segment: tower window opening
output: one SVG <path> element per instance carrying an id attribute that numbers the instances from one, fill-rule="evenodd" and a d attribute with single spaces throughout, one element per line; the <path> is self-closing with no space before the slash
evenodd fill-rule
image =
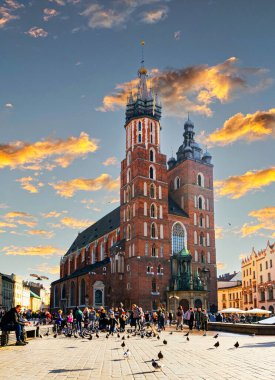
<path id="1" fill-rule="evenodd" d="M 158 216 L 156 215 L 157 213 L 155 204 L 152 204 L 150 210 L 150 215 L 152 218 L 156 218 Z"/>
<path id="2" fill-rule="evenodd" d="M 181 251 L 185 246 L 185 233 L 183 228 L 181 224 L 180 223 L 176 223 L 173 227 L 172 232 L 172 251 L 173 253 L 177 253 Z"/>
<path id="3" fill-rule="evenodd" d="M 151 255 L 152 257 L 156 257 L 157 256 L 156 251 L 156 247 L 153 245 L 151 249 Z"/>
<path id="4" fill-rule="evenodd" d="M 157 236 L 157 231 L 155 223 L 152 223 L 151 228 L 151 238 L 156 238 Z"/>
<path id="5" fill-rule="evenodd" d="M 140 122 L 139 120 L 138 127 L 138 131 L 141 132 L 142 128 L 141 120 Z"/>
<path id="6" fill-rule="evenodd" d="M 142 137 L 140 133 L 138 136 L 138 142 L 141 143 L 142 141 Z"/>
<path id="7" fill-rule="evenodd" d="M 155 180 L 156 176 L 155 175 L 155 168 L 152 166 L 150 166 L 149 173 L 149 178 Z"/>
<path id="8" fill-rule="evenodd" d="M 153 149 L 150 149 L 149 155 L 149 159 L 151 162 L 155 162 L 155 158 L 154 151 Z"/>
<path id="9" fill-rule="evenodd" d="M 150 187 L 150 197 L 152 198 L 156 198 L 156 190 L 154 184 L 151 184 Z"/>

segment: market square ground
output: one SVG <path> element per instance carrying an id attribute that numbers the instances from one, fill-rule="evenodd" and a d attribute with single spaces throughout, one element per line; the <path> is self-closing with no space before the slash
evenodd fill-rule
<path id="1" fill-rule="evenodd" d="M 160 340 L 135 337 L 126 338 L 126 348 L 130 349 L 131 355 L 130 359 L 123 359 L 122 340 L 115 336 L 106 339 L 106 333 L 101 333 L 99 339 L 88 340 L 71 338 L 60 336 L 56 339 L 51 336 L 33 340 L 25 347 L 16 347 L 12 346 L 1 348 L 0 355 L 0 379 L 63 379 L 181 379 L 186 378 L 190 380 L 201 379 L 275 379 L 275 361 L 274 357 L 275 343 L 275 336 L 234 336 L 221 332 L 218 340 L 221 346 L 217 349 L 212 346 L 217 341 L 213 338 L 214 332 L 209 332 L 206 338 L 196 332 L 190 336 L 190 340 L 188 343 L 182 332 L 174 332 L 172 336 L 167 332 L 162 332 Z M 162 361 L 164 366 L 162 371 L 153 371 L 151 359 L 156 358 L 160 349 L 165 357 Z M 237 340 L 241 346 L 237 349 L 233 346 Z M 163 339 L 168 341 L 167 346 L 163 345 Z"/>

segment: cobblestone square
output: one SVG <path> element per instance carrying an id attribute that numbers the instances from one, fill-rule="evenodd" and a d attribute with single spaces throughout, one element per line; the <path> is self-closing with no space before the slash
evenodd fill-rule
<path id="1" fill-rule="evenodd" d="M 123 359 L 124 350 L 121 346 L 123 341 L 115 336 L 106 339 L 106 333 L 101 333 L 99 338 L 94 337 L 90 340 L 79 338 L 66 338 L 59 335 L 55 340 L 52 335 L 40 339 L 30 340 L 28 345 L 24 347 L 11 346 L 0 349 L 0 379 L 73 379 L 205 379 L 261 379 L 270 380 L 275 378 L 275 336 L 234 336 L 221 332 L 217 340 L 213 338 L 214 332 L 209 332 L 206 337 L 196 332 L 192 333 L 188 342 L 184 336 L 184 332 L 162 332 L 159 340 L 155 338 L 146 338 L 142 339 L 138 336 L 127 338 L 128 333 L 124 341 L 131 354 L 129 359 Z M 155 371 L 151 363 L 151 359 L 157 359 L 157 354 L 161 350 L 165 358 L 158 362 L 163 364 L 162 370 Z M 233 347 L 237 340 L 240 344 L 240 348 Z M 214 345 L 218 340 L 221 345 L 216 349 Z M 165 338 L 169 344 L 162 344 Z"/>

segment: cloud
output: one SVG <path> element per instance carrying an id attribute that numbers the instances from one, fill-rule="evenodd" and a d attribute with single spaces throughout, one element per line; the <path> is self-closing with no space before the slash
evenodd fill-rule
<path id="1" fill-rule="evenodd" d="M 242 175 L 236 176 L 232 176 L 224 180 L 216 181 L 214 182 L 214 186 L 216 190 L 218 196 L 226 196 L 232 199 L 237 199 L 243 196 L 249 192 L 262 189 L 262 188 L 271 184 L 275 181 L 275 166 L 270 168 L 256 171 L 249 171 Z"/>
<path id="2" fill-rule="evenodd" d="M 6 103 L 5 106 L 5 108 L 10 109 L 12 109 L 14 107 L 12 103 Z"/>
<path id="3" fill-rule="evenodd" d="M 225 236 L 223 236 L 224 229 L 221 227 L 216 226 L 215 229 L 215 237 L 216 241 L 217 239 L 221 239 Z"/>
<path id="4" fill-rule="evenodd" d="M 26 34 L 33 38 L 44 38 L 48 36 L 48 32 L 42 28 L 36 27 L 36 26 L 31 28 L 26 32 L 24 33 Z"/>
<path id="5" fill-rule="evenodd" d="M 179 30 L 175 32 L 174 33 L 174 37 L 177 41 L 178 40 L 181 38 L 181 31 Z"/>
<path id="6" fill-rule="evenodd" d="M 154 24 L 160 21 L 163 21 L 166 17 L 167 19 L 168 11 L 168 7 L 161 7 L 161 8 L 153 10 L 143 12 L 141 15 L 141 21 L 148 24 Z"/>
<path id="7" fill-rule="evenodd" d="M 47 22 L 48 21 L 53 17 L 54 17 L 58 15 L 58 13 L 55 9 L 45 8 L 43 11 L 44 14 L 43 19 L 43 20 Z"/>
<path id="8" fill-rule="evenodd" d="M 266 111 L 256 111 L 255 113 L 243 115 L 242 113 L 238 113 L 226 120 L 222 128 L 218 129 L 205 138 L 205 141 L 209 146 L 218 145 L 224 146 L 239 140 L 244 140 L 249 142 L 257 140 L 264 139 L 270 137 L 275 137 L 275 107 Z"/>
<path id="9" fill-rule="evenodd" d="M 118 198 L 112 198 L 111 200 L 106 203 L 108 203 L 112 204 L 120 202 L 120 199 Z"/>
<path id="10" fill-rule="evenodd" d="M 63 0 L 50 0 L 48 1 L 53 2 L 60 6 L 65 6 L 65 1 Z"/>
<path id="11" fill-rule="evenodd" d="M 64 226 L 75 229 L 84 229 L 88 227 L 93 224 L 94 224 L 94 222 L 86 219 L 87 220 L 82 220 L 71 217 L 65 217 L 60 220 L 60 221 Z"/>
<path id="12" fill-rule="evenodd" d="M 73 196 L 76 191 L 97 191 L 103 189 L 110 191 L 116 190 L 120 187 L 120 182 L 119 178 L 114 179 L 109 175 L 104 173 L 94 179 L 78 178 L 68 181 L 61 181 L 55 184 L 53 183 L 48 184 L 53 187 L 57 192 L 58 195 L 68 198 Z"/>
<path id="13" fill-rule="evenodd" d="M 266 207 L 258 210 L 254 210 L 249 213 L 249 217 L 250 216 L 257 219 L 258 224 L 248 224 L 246 223 L 242 226 L 241 231 L 242 237 L 245 237 L 249 235 L 255 234 L 260 231 L 263 230 L 275 231 L 275 207 Z"/>
<path id="14" fill-rule="evenodd" d="M 12 0 L 5 0 L 5 2 L 7 5 L 8 6 L 12 9 L 16 10 L 17 9 L 24 8 L 24 5 L 17 2 L 18 1 Z"/>
<path id="15" fill-rule="evenodd" d="M 49 239 L 53 237 L 56 234 L 52 231 L 50 231 L 38 229 L 32 229 L 34 230 L 29 230 L 26 232 L 30 235 L 35 235 L 44 237 Z"/>
<path id="16" fill-rule="evenodd" d="M 108 158 L 103 162 L 102 163 L 104 166 L 117 165 L 118 162 L 116 157 L 113 156 Z"/>
<path id="17" fill-rule="evenodd" d="M 52 245 L 46 246 L 26 246 L 20 247 L 12 245 L 10 246 L 6 246 L 2 248 L 2 252 L 4 252 L 6 256 L 7 255 L 11 255 L 30 256 L 45 256 L 60 255 L 64 254 L 64 250 L 51 246 Z"/>
<path id="18" fill-rule="evenodd" d="M 187 112 L 199 113 L 208 116 L 212 116 L 212 104 L 217 101 L 224 103 L 228 102 L 241 93 L 250 93 L 261 90 L 271 84 L 271 79 L 265 77 L 267 70 L 259 68 L 242 68 L 237 66 L 238 58 L 232 57 L 221 63 L 213 66 L 205 65 L 190 66 L 190 67 L 178 69 L 169 69 L 162 71 L 154 68 L 151 73 L 150 85 L 160 97 L 163 105 L 164 111 L 168 115 L 182 117 L 186 117 Z M 125 107 L 129 94 L 132 89 L 135 96 L 137 90 L 138 78 L 131 81 L 116 85 L 114 92 L 104 97 L 102 106 L 96 109 L 100 111 L 113 111 L 120 108 Z M 250 84 L 251 80 L 258 81 L 256 84 Z"/>
<path id="19" fill-rule="evenodd" d="M 22 188 L 27 191 L 31 193 L 38 193 L 39 189 L 39 188 L 43 186 L 44 185 L 40 182 L 36 185 L 30 182 L 34 181 L 37 182 L 39 181 L 35 179 L 30 176 L 28 177 L 23 177 L 16 180 L 16 182 L 18 182 L 20 183 Z"/>
<path id="20" fill-rule="evenodd" d="M 221 262 L 218 261 L 217 264 L 217 269 L 224 269 L 225 268 L 225 264 Z"/>
<path id="21" fill-rule="evenodd" d="M 0 221 L 0 227 L 4 227 L 13 228 L 17 227 L 15 223 L 8 222 L 2 221 Z"/>
<path id="22" fill-rule="evenodd" d="M 12 14 L 15 8 L 12 8 L 9 3 L 6 0 L 2 6 L 0 6 L 0 29 L 5 27 L 11 20 L 14 20 L 19 19 L 19 16 Z"/>
<path id="23" fill-rule="evenodd" d="M 69 212 L 67 211 L 63 211 L 59 212 L 55 211 L 51 211 L 47 213 L 42 213 L 42 216 L 45 218 L 57 218 L 61 216 L 63 214 Z"/>
<path id="24" fill-rule="evenodd" d="M 4 215 L 4 218 L 7 219 L 23 218 L 31 219 L 35 219 L 35 217 L 31 214 L 25 212 L 15 211 L 11 211 L 13 212 L 9 212 Z"/>
<path id="25" fill-rule="evenodd" d="M 80 157 L 85 158 L 88 153 L 95 152 L 98 148 L 98 141 L 95 139 L 90 139 L 88 134 L 81 132 L 80 137 L 70 137 L 66 139 L 46 139 L 41 141 L 37 141 L 31 144 L 23 141 L 17 141 L 6 144 L 0 144 L 0 168 L 9 167 L 12 169 L 19 168 L 19 169 L 38 170 L 44 169 L 51 170 L 56 166 L 60 166 L 64 168 L 69 166 L 73 160 Z"/>
<path id="26" fill-rule="evenodd" d="M 60 268 L 57 264 L 57 266 L 49 266 L 49 264 L 47 263 L 41 263 L 34 268 L 30 268 L 31 271 L 43 273 L 50 274 L 54 275 L 59 274 Z"/>

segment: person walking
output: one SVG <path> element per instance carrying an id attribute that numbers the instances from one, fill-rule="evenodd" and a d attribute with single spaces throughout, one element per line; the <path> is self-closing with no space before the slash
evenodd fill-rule
<path id="1" fill-rule="evenodd" d="M 201 327 L 202 319 L 202 313 L 201 308 L 198 308 L 196 312 L 195 313 L 195 319 L 194 317 L 195 321 L 197 330 L 200 331 Z"/>
<path id="2" fill-rule="evenodd" d="M 94 308 L 92 307 L 89 311 L 89 316 L 88 314 L 89 322 L 89 328 L 92 330 L 94 330 L 95 326 L 96 316 L 96 312 Z"/>
<path id="3" fill-rule="evenodd" d="M 76 326 L 78 332 L 78 329 L 81 333 L 82 327 L 83 314 L 82 311 L 78 308 L 80 307 L 76 307 L 75 314 L 76 322 Z"/>
<path id="4" fill-rule="evenodd" d="M 110 333 L 112 333 L 116 332 L 116 325 L 118 325 L 118 322 L 113 311 L 111 311 L 110 314 L 109 324 L 110 328 Z"/>
<path id="5" fill-rule="evenodd" d="M 21 307 L 21 305 L 17 305 L 16 307 L 12 308 L 2 317 L 0 326 L 3 332 L 4 331 L 15 331 L 16 335 L 16 345 L 19 346 L 25 346 L 23 335 L 23 327 L 28 323 L 23 321 L 20 317 Z"/>
<path id="6" fill-rule="evenodd" d="M 183 311 L 182 306 L 179 306 L 177 309 L 176 317 L 177 323 L 176 329 L 177 331 L 180 326 L 181 330 L 183 329 Z"/>
<path id="7" fill-rule="evenodd" d="M 202 324 L 201 322 L 202 328 L 202 329 L 204 332 L 204 336 L 206 336 L 206 332 L 208 331 L 208 325 L 209 319 L 208 315 L 205 308 L 204 310 L 203 308 L 202 313 L 202 317 L 201 315 Z"/>

